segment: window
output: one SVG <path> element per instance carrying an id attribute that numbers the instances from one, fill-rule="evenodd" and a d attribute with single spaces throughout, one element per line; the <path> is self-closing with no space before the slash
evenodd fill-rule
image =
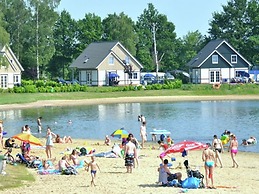
<path id="1" fill-rule="evenodd" d="M 1 75 L 0 81 L 1 85 L 1 88 L 7 88 L 7 75 Z"/>
<path id="2" fill-rule="evenodd" d="M 237 63 L 237 55 L 231 55 L 231 63 Z"/>
<path id="3" fill-rule="evenodd" d="M 212 64 L 218 64 L 218 55 L 212 55 Z"/>
<path id="4" fill-rule="evenodd" d="M 138 78 L 138 74 L 137 73 L 133 73 L 133 79 L 137 79 Z"/>
<path id="5" fill-rule="evenodd" d="M 112 56 L 110 56 L 109 61 L 109 65 L 114 65 L 114 57 Z"/>
<path id="6" fill-rule="evenodd" d="M 211 71 L 210 74 L 210 82 L 212 83 L 216 83 L 220 82 L 220 71 Z"/>
<path id="7" fill-rule="evenodd" d="M 130 57 L 126 56 L 125 58 L 125 62 L 127 65 L 130 64 Z"/>
<path id="8" fill-rule="evenodd" d="M 13 79 L 15 80 L 13 80 L 14 84 L 20 83 L 19 82 L 19 75 L 14 75 Z"/>

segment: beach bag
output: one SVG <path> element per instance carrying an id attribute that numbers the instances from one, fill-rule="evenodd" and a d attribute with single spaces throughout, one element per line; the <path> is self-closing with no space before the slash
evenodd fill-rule
<path id="1" fill-rule="evenodd" d="M 204 175 L 199 172 L 201 171 L 197 170 L 188 170 L 188 177 L 195 177 L 199 179 L 203 179 L 204 177 Z"/>
<path id="2" fill-rule="evenodd" d="M 185 179 L 182 183 L 182 188 L 195 189 L 197 189 L 199 187 L 200 183 L 200 179 L 199 179 L 195 177 L 189 177 Z"/>
<path id="3" fill-rule="evenodd" d="M 76 175 L 77 173 L 76 169 L 72 167 L 68 167 L 67 169 L 63 170 L 62 174 L 65 175 Z"/>

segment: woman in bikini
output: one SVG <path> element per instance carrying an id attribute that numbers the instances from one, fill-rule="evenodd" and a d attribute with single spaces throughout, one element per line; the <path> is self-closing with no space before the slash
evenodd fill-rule
<path id="1" fill-rule="evenodd" d="M 237 167 L 238 169 L 238 164 L 236 160 L 236 155 L 238 151 L 238 142 L 235 135 L 232 135 L 232 137 L 229 148 L 228 152 L 229 151 L 230 151 L 232 160 L 233 162 L 233 166 L 232 166 L 233 168 Z"/>
<path id="2" fill-rule="evenodd" d="M 72 138 L 70 136 L 66 137 L 68 136 L 64 136 L 62 139 L 57 133 L 55 140 L 55 143 L 67 143 L 71 142 L 72 144 Z"/>
<path id="3" fill-rule="evenodd" d="M 78 151 L 75 149 L 73 149 L 71 154 L 70 155 L 70 160 L 72 160 L 74 166 L 75 165 L 76 166 L 80 164 L 78 158 L 79 154 L 78 156 Z"/>
<path id="4" fill-rule="evenodd" d="M 208 144 L 209 147 L 203 151 L 202 158 L 202 160 L 206 163 L 204 164 L 205 172 L 206 184 L 206 188 L 214 188 L 212 189 L 216 188 L 214 186 L 214 182 L 213 173 L 216 162 L 215 154 L 214 154 L 213 150 L 211 150 L 210 146 L 212 145 Z M 209 180 L 210 178 L 211 182 L 211 187 L 208 186 Z"/>
<path id="5" fill-rule="evenodd" d="M 214 151 L 215 149 L 216 157 L 216 162 L 218 158 L 218 160 L 221 166 L 221 168 L 223 167 L 221 158 L 220 153 L 223 153 L 224 152 L 223 147 L 223 145 L 220 139 L 217 138 L 217 135 L 212 136 L 214 137 L 214 139 L 212 143 L 213 147 Z"/>

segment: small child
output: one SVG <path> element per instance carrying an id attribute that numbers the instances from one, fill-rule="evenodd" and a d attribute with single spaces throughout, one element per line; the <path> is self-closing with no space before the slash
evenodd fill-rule
<path id="1" fill-rule="evenodd" d="M 89 169 L 90 166 L 91 170 L 92 171 L 90 171 L 92 179 L 91 182 L 91 186 L 96 186 L 95 181 L 97 170 L 97 168 L 100 170 L 99 166 L 95 160 L 95 157 L 93 156 L 91 156 L 91 161 L 89 162 L 86 170 L 87 170 L 88 173 Z"/>

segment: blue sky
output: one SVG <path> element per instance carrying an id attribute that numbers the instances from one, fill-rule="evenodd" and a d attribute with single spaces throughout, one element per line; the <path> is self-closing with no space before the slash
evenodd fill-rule
<path id="1" fill-rule="evenodd" d="M 159 13 L 160 14 L 165 14 L 170 22 L 174 23 L 175 27 L 175 31 L 178 37 L 181 37 L 185 35 L 189 32 L 199 30 L 203 35 L 207 34 L 209 27 L 209 21 L 212 20 L 212 12 L 219 12 L 223 11 L 222 6 L 227 4 L 227 0 L 91 0 L 61 0 L 61 2 L 58 9 L 60 12 L 65 9 L 70 13 L 71 17 L 77 20 L 84 18 L 85 14 L 89 13 L 93 13 L 103 19 L 107 17 L 109 13 L 110 14 L 116 13 L 117 14 L 123 12 L 135 21 L 137 21 L 138 17 L 143 13 L 144 9 L 148 9 L 148 3 L 152 3 Z"/>

